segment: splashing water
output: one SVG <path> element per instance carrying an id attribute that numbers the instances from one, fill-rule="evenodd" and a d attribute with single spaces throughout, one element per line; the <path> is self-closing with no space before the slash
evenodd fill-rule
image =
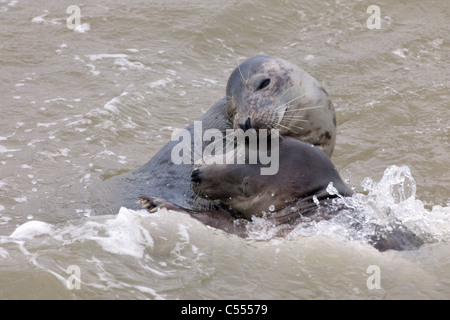
<path id="1" fill-rule="evenodd" d="M 341 197 L 331 182 L 327 187 L 327 192 L 331 195 L 339 195 L 333 200 L 330 210 L 339 210 L 339 214 L 328 220 L 310 221 L 300 224 L 285 237 L 289 239 L 319 235 L 323 235 L 346 241 L 357 241 L 368 243 L 375 238 L 381 238 L 384 234 L 394 231 L 409 232 L 414 236 L 426 243 L 431 243 L 450 240 L 450 207 L 434 206 L 431 211 L 425 209 L 422 201 L 416 199 L 416 184 L 408 166 L 397 166 L 393 165 L 386 169 L 382 178 L 378 183 L 369 178 L 365 178 L 361 184 L 367 194 L 356 193 L 351 197 Z M 275 234 L 267 222 L 264 229 L 261 225 L 265 223 L 259 219 L 252 221 L 254 225 L 249 227 L 252 231 L 251 238 L 266 239 Z"/>
<path id="2" fill-rule="evenodd" d="M 422 201 L 416 199 L 416 184 L 408 166 L 397 166 L 393 165 L 386 169 L 382 178 L 379 183 L 375 183 L 371 179 L 367 178 L 363 181 L 362 186 L 369 192 L 367 196 L 360 195 L 356 196 L 363 205 L 363 209 L 367 216 L 371 218 L 373 222 L 386 226 L 394 223 L 405 227 L 412 231 L 426 242 L 449 241 L 450 239 L 450 207 L 434 206 L 431 211 L 425 209 Z"/>
<path id="3" fill-rule="evenodd" d="M 421 201 L 415 199 L 416 185 L 408 167 L 391 166 L 385 170 L 383 178 L 377 183 L 368 178 L 363 181 L 367 194 L 358 193 L 351 197 L 335 198 L 331 206 L 344 206 L 349 209 L 341 210 L 333 219 L 301 223 L 282 237 L 277 233 L 284 227 L 275 225 L 262 216 L 245 223 L 249 236 L 245 239 L 207 227 L 184 213 L 162 209 L 151 215 L 144 210 L 135 211 L 122 208 L 117 215 L 88 217 L 61 224 L 50 224 L 38 221 L 29 221 L 21 225 L 9 236 L 0 236 L 0 259 L 5 266 L 29 261 L 26 274 L 39 274 L 41 278 L 31 286 L 35 291 L 20 292 L 20 296 L 34 296 L 42 286 L 40 280 L 44 276 L 50 287 L 42 296 L 47 297 L 123 297 L 159 299 L 185 297 L 187 280 L 191 296 L 224 298 L 228 292 L 235 292 L 236 285 L 248 284 L 247 293 L 254 289 L 254 283 L 247 278 L 254 276 L 261 285 L 261 272 L 272 272 L 263 277 L 271 297 L 280 297 L 286 288 L 273 289 L 281 280 L 288 284 L 300 274 L 300 280 L 294 286 L 315 287 L 330 284 L 329 265 L 336 267 L 332 274 L 343 273 L 347 282 L 361 283 L 361 274 L 376 258 L 383 271 L 383 287 L 395 291 L 391 295 L 397 297 L 396 286 L 403 288 L 405 283 L 412 283 L 417 286 L 433 284 L 434 272 L 444 275 L 448 274 L 446 267 L 437 267 L 434 254 L 444 261 L 448 261 L 445 253 L 448 247 L 444 242 L 450 240 L 450 207 L 435 206 L 431 211 L 425 209 Z M 385 255 L 372 249 L 368 240 L 378 232 L 399 226 L 410 230 L 427 243 L 440 242 L 444 245 L 438 253 L 425 248 L 413 252 L 413 261 L 409 261 L 405 252 L 392 252 Z M 75 292 L 66 289 L 67 269 L 71 265 L 80 266 L 83 289 Z M 28 285 L 30 277 L 19 280 L 13 278 L 15 270 L 3 278 L 2 286 L 11 292 L 20 280 Z M 427 259 L 431 276 L 415 260 L 418 254 Z M 347 291 L 327 286 L 324 294 L 330 290 L 339 291 L 339 297 Z M 370 298 L 372 293 L 363 288 L 356 292 Z M 223 283 L 228 290 L 225 294 L 217 288 L 217 283 Z M 406 272 L 399 281 L 398 268 L 406 268 Z M 433 297 L 441 295 L 432 288 L 427 291 Z M 272 281 L 273 270 L 277 270 L 276 280 Z M 431 281 L 413 282 L 424 277 Z M 302 275 L 314 274 L 312 279 Z M 293 270 L 292 261 L 297 262 Z M 244 292 L 239 298 L 249 294 Z"/>
<path id="4" fill-rule="evenodd" d="M 337 195 L 339 197 L 343 197 L 339 194 L 338 190 L 334 187 L 333 182 L 330 182 L 327 187 L 326 190 L 329 193 L 327 194 L 333 195 Z"/>

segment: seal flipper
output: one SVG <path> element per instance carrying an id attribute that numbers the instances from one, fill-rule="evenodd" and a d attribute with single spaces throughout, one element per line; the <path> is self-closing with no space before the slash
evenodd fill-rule
<path id="1" fill-rule="evenodd" d="M 137 202 L 143 209 L 147 209 L 150 213 L 154 213 L 160 208 L 164 208 L 168 210 L 173 210 L 188 213 L 193 218 L 208 226 L 225 231 L 225 232 L 237 235 L 241 237 L 246 237 L 247 235 L 245 225 L 237 222 L 237 220 L 231 214 L 224 210 L 204 211 L 200 211 L 185 209 L 167 201 L 167 200 L 155 197 L 141 197 Z"/>
<path id="2" fill-rule="evenodd" d="M 165 208 L 169 210 L 181 210 L 183 209 L 173 204 L 164 199 L 156 197 L 141 197 L 137 202 L 143 209 L 147 209 L 150 213 L 154 213 L 155 212 L 160 208 Z"/>

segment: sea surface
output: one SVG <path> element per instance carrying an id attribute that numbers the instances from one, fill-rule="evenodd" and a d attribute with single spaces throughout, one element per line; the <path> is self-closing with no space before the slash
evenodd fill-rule
<path id="1" fill-rule="evenodd" d="M 450 299 L 450 4 L 449 0 L 375 1 L 332 0 L 322 1 L 221 1 L 141 0 L 123 1 L 0 0 L 0 299 Z M 347 219 L 317 222 L 296 228 L 285 237 L 277 237 L 268 222 L 258 218 L 248 224 L 250 236 L 244 239 L 207 226 L 181 212 L 161 210 L 153 214 L 123 208 L 113 213 L 107 204 L 93 201 L 105 179 L 135 169 L 147 162 L 170 138 L 173 131 L 189 125 L 225 94 L 226 82 L 232 70 L 247 58 L 261 54 L 276 56 L 295 63 L 319 80 L 329 93 L 336 107 L 338 127 L 336 147 L 332 159 L 344 180 L 357 193 L 352 199 L 374 223 L 386 226 L 395 223 L 414 232 L 426 243 L 417 250 L 379 252 L 366 241 L 366 230 L 352 230 Z M 366 10 L 374 4 L 379 10 L 379 26 L 374 18 L 378 11 Z"/>

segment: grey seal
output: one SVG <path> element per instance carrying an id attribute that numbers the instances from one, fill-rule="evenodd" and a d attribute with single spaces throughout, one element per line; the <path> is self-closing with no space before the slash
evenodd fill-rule
<path id="1" fill-rule="evenodd" d="M 243 164 L 219 164 L 215 163 L 196 166 L 191 175 L 194 190 L 197 195 L 212 200 L 217 200 L 229 207 L 239 217 L 247 219 L 263 216 L 279 223 L 284 223 L 298 218 L 300 214 L 305 215 L 315 212 L 320 202 L 339 196 L 343 197 L 350 196 L 354 193 L 346 186 L 332 162 L 321 149 L 313 145 L 291 138 L 281 138 L 277 146 L 279 157 L 279 171 L 273 175 L 262 175 L 260 170 L 263 165 L 260 160 L 250 165 L 248 160 Z M 249 152 L 245 154 L 248 159 Z"/>
<path id="2" fill-rule="evenodd" d="M 348 196 L 353 193 L 346 187 L 330 159 L 336 142 L 336 118 L 333 104 L 326 91 L 317 80 L 295 65 L 282 59 L 266 56 L 258 56 L 246 60 L 231 73 L 227 83 L 226 94 L 198 119 L 202 125 L 202 134 L 208 130 L 215 129 L 223 133 L 231 129 L 254 130 L 277 129 L 281 137 L 279 147 L 280 170 L 273 176 L 262 176 L 259 171 L 262 164 L 221 166 L 207 165 L 196 166 L 191 163 L 175 164 L 171 157 L 173 150 L 181 141 L 170 141 L 145 164 L 138 169 L 106 180 L 103 189 L 103 201 L 115 213 L 121 205 L 135 210 L 143 207 L 153 211 L 160 207 L 186 211 L 193 217 L 208 225 L 236 234 L 245 235 L 245 226 L 235 222 L 241 218 L 247 219 L 267 213 L 267 218 L 279 223 L 287 224 L 300 220 L 304 216 L 318 214 L 325 218 L 336 211 L 329 212 L 326 204 L 337 196 Z M 381 251 L 389 249 L 411 249 L 419 247 L 423 242 L 412 233 L 400 230 L 393 230 L 373 238 L 372 244 Z M 195 122 L 184 129 L 194 137 Z M 331 182 L 338 193 L 330 194 L 327 190 Z M 201 150 L 207 148 L 211 141 L 202 141 Z M 193 138 L 190 144 L 190 150 L 195 150 Z"/>
<path id="3" fill-rule="evenodd" d="M 202 125 L 202 132 L 211 129 L 216 129 L 225 134 L 226 130 L 240 128 L 244 130 L 277 129 L 282 137 L 290 137 L 317 146 L 330 158 L 335 145 L 336 135 L 336 117 L 333 104 L 327 92 L 316 79 L 297 66 L 280 58 L 267 56 L 256 56 L 245 61 L 232 72 L 227 82 L 226 95 L 217 102 L 202 116 L 198 120 Z M 179 141 L 170 141 L 143 166 L 133 171 L 105 180 L 104 197 L 112 210 L 117 210 L 121 205 L 133 209 L 138 208 L 136 201 L 139 197 L 164 199 L 169 203 L 188 210 L 222 210 L 223 206 L 220 202 L 200 197 L 191 188 L 191 178 L 192 164 L 175 164 L 171 158 L 171 153 Z M 184 129 L 194 136 L 194 123 Z M 202 150 L 210 143 L 203 142 Z M 194 151 L 194 140 L 190 148 Z"/>

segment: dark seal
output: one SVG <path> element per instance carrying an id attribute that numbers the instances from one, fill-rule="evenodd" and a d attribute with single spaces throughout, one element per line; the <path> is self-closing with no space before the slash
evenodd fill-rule
<path id="1" fill-rule="evenodd" d="M 291 224 L 306 216 L 317 214 L 326 217 L 339 211 L 326 212 L 328 203 L 335 197 L 350 196 L 353 192 L 346 187 L 330 159 L 336 141 L 336 118 L 333 104 L 324 88 L 311 76 L 298 67 L 282 59 L 265 56 L 259 56 L 249 59 L 237 67 L 229 77 L 225 96 L 216 103 L 200 118 L 202 136 L 207 130 L 214 129 L 226 136 L 228 129 L 247 131 L 251 129 L 256 131 L 276 129 L 281 137 L 279 144 L 279 171 L 273 175 L 261 176 L 261 164 L 227 165 L 195 165 L 191 163 L 173 163 L 172 152 L 181 141 L 176 139 L 167 143 L 151 160 L 136 170 L 107 180 L 104 189 L 104 199 L 114 213 L 122 206 L 132 209 L 146 208 L 152 211 L 162 207 L 185 211 L 206 224 L 229 232 L 244 235 L 246 229 L 235 223 L 237 218 L 249 219 L 255 216 L 264 216 L 276 223 Z M 423 243 L 412 234 L 401 230 L 392 230 L 374 238 L 373 245 L 380 250 L 414 248 Z M 191 137 L 189 151 L 195 152 L 195 123 L 184 129 Z M 200 150 L 204 151 L 212 142 L 201 140 Z M 190 158 L 195 160 L 195 153 Z"/>
<path id="2" fill-rule="evenodd" d="M 226 135 L 226 129 L 233 129 L 277 129 L 282 137 L 290 137 L 317 146 L 330 157 L 334 148 L 336 136 L 336 118 L 333 104 L 327 93 L 318 81 L 297 66 L 289 62 L 275 57 L 263 56 L 256 56 L 245 61 L 234 70 L 228 80 L 225 96 L 216 103 L 198 120 L 202 125 L 202 134 L 209 129 L 216 129 Z M 121 206 L 137 209 L 136 200 L 141 197 L 163 199 L 181 208 L 192 210 L 215 210 L 221 202 L 199 197 L 191 188 L 191 178 L 192 164 L 175 164 L 171 157 L 172 151 L 181 141 L 169 141 L 151 160 L 137 170 L 106 180 L 105 197 L 111 199 L 108 204 L 112 210 L 117 210 Z M 185 129 L 194 137 L 194 123 Z M 206 141 L 200 146 L 203 150 L 210 142 Z M 194 138 L 190 148 L 194 151 Z"/>
<path id="3" fill-rule="evenodd" d="M 245 164 L 213 164 L 197 166 L 192 173 L 193 190 L 200 196 L 212 200 L 217 200 L 229 207 L 240 217 L 248 219 L 264 216 L 278 222 L 288 222 L 297 218 L 300 213 L 306 214 L 313 212 L 321 201 L 331 199 L 339 196 L 350 196 L 354 193 L 346 186 L 332 162 L 319 147 L 289 137 L 280 139 L 275 152 L 279 152 L 279 165 L 278 172 L 273 175 L 261 175 L 261 168 L 265 166 L 259 161 L 251 165 L 248 160 L 248 151 L 246 155 L 247 160 Z M 334 190 L 330 193 L 327 189 Z"/>

